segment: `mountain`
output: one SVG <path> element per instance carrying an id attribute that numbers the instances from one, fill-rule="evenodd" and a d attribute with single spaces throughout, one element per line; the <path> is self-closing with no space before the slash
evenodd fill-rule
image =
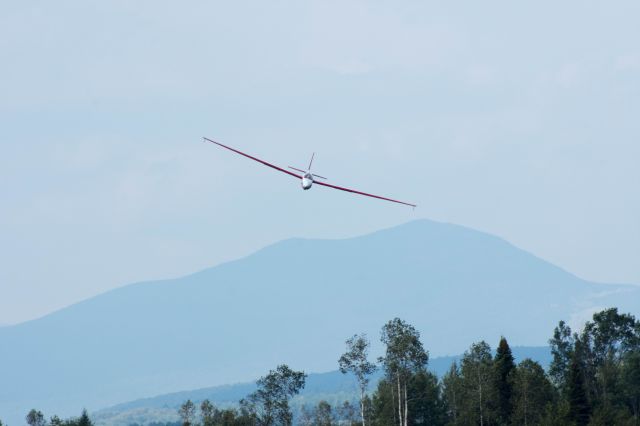
<path id="1" fill-rule="evenodd" d="M 177 392 L 128 402 L 104 409 L 92 414 L 92 417 L 98 426 L 126 426 L 134 423 L 141 424 L 147 424 L 153 422 L 166 422 L 179 421 L 177 411 L 180 405 L 189 399 L 198 404 L 207 399 L 219 407 L 235 406 L 239 400 L 255 390 L 254 382 L 212 387 L 188 391 Z M 298 396 L 294 397 L 292 404 L 294 411 L 300 409 L 303 405 L 312 406 L 316 405 L 319 401 L 324 400 L 335 406 L 345 401 L 357 401 L 358 395 L 355 378 L 350 375 L 341 374 L 338 370 L 325 373 L 308 374 L 305 387 Z M 517 363 L 528 357 L 538 362 L 546 369 L 551 361 L 550 347 L 513 347 L 512 352 Z M 448 371 L 452 363 L 461 359 L 462 355 L 439 357 L 430 360 L 428 368 L 440 378 Z M 376 384 L 383 375 L 382 370 L 377 370 L 371 377 L 370 390 L 375 389 Z"/>
<path id="2" fill-rule="evenodd" d="M 290 239 L 265 248 L 245 258 L 177 279 L 133 284 L 108 292 L 33 321 L 0 329 L 0 413 L 9 424 L 21 422 L 27 410 L 33 407 L 63 416 L 77 414 L 83 406 L 90 410 L 153 395 L 228 383 L 249 382 L 282 362 L 311 373 L 334 370 L 346 337 L 364 331 L 376 342 L 382 325 L 397 315 L 417 327 L 432 356 L 462 353 L 472 342 L 483 339 L 495 344 L 502 334 L 514 345 L 538 346 L 545 345 L 559 319 L 577 322 L 587 317 L 593 310 L 613 306 L 636 315 L 640 314 L 640 287 L 589 283 L 496 237 L 456 225 L 420 220 L 360 237 L 340 240 Z M 378 355 L 381 347 L 376 343 L 372 355 Z"/>

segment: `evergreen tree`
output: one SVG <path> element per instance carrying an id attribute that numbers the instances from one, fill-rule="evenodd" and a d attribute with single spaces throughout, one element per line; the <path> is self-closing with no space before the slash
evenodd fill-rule
<path id="1" fill-rule="evenodd" d="M 78 419 L 77 424 L 77 426 L 93 426 L 93 424 L 89 417 L 89 416 L 86 409 L 83 409 L 81 415 Z"/>
<path id="2" fill-rule="evenodd" d="M 371 420 L 371 424 L 375 426 L 388 426 L 398 424 L 398 411 L 396 407 L 397 404 L 394 384 L 386 379 L 378 381 L 378 385 L 372 397 L 372 410 L 373 414 Z"/>
<path id="3" fill-rule="evenodd" d="M 435 426 L 444 425 L 446 417 L 445 408 L 441 398 L 441 391 L 438 379 L 434 374 L 423 370 L 414 374 L 409 381 L 408 392 L 408 397 L 409 411 L 412 415 L 409 419 L 409 425 L 426 425 Z"/>
<path id="4" fill-rule="evenodd" d="M 63 424 L 64 424 L 62 419 L 56 415 L 55 415 L 50 418 L 49 426 L 63 426 Z"/>
<path id="5" fill-rule="evenodd" d="M 505 338 L 501 337 L 493 364 L 494 368 L 494 386 L 496 393 L 496 414 L 499 422 L 504 425 L 509 424 L 512 411 L 513 373 L 515 366 L 514 359 L 510 348 Z"/>
<path id="6" fill-rule="evenodd" d="M 591 412 L 591 408 L 585 388 L 584 379 L 584 368 L 582 364 L 583 360 L 581 359 L 582 353 L 579 340 L 577 341 L 570 361 L 567 382 L 567 388 L 569 408 L 568 417 L 572 421 L 578 426 L 584 426 L 588 424 Z"/>

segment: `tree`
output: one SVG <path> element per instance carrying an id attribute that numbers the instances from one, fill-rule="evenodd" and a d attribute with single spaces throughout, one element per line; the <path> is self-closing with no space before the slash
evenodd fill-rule
<path id="1" fill-rule="evenodd" d="M 464 353 L 461 363 L 461 371 L 463 379 L 463 385 L 465 392 L 465 402 L 462 412 L 463 417 L 478 423 L 482 426 L 488 422 L 490 396 L 492 392 L 492 365 L 493 361 L 490 347 L 486 342 L 482 341 L 481 342 L 472 344 L 469 350 Z"/>
<path id="2" fill-rule="evenodd" d="M 34 409 L 31 409 L 26 416 L 26 421 L 29 426 L 44 426 L 46 425 L 46 421 L 42 412 Z"/>
<path id="3" fill-rule="evenodd" d="M 548 405 L 553 403 L 554 399 L 554 389 L 540 364 L 530 359 L 525 359 L 518 366 L 514 372 L 513 400 L 514 408 L 512 419 L 512 424 L 528 426 L 534 424 L 539 424 L 546 410 Z"/>
<path id="4" fill-rule="evenodd" d="M 50 423 L 49 421 L 50 426 L 63 426 L 64 423 L 62 419 L 56 415 L 55 415 L 50 418 Z"/>
<path id="5" fill-rule="evenodd" d="M 509 424 L 509 420 L 512 412 L 513 372 L 515 368 L 514 359 L 510 348 L 505 338 L 501 337 L 493 364 L 494 368 L 494 388 L 496 392 L 497 417 L 501 424 Z"/>
<path id="6" fill-rule="evenodd" d="M 569 365 L 573 350 L 574 342 L 571 329 L 564 321 L 560 321 L 558 326 L 554 330 L 553 337 L 549 340 L 552 356 L 552 361 L 549 368 L 549 374 L 554 384 L 561 390 L 566 391 L 567 380 L 569 369 Z"/>
<path id="7" fill-rule="evenodd" d="M 407 395 L 407 387 L 410 376 L 414 373 L 425 368 L 428 362 L 428 355 L 420 341 L 420 334 L 414 327 L 396 317 L 383 326 L 381 340 L 386 346 L 385 356 L 379 359 L 384 364 L 387 375 L 396 388 L 396 396 L 399 426 L 408 426 L 409 411 Z"/>
<path id="8" fill-rule="evenodd" d="M 361 422 L 361 416 L 359 413 L 360 410 L 352 405 L 349 401 L 344 401 L 342 405 L 338 406 L 336 410 L 338 419 L 341 425 L 351 426 L 355 426 Z M 365 394 L 365 399 L 364 403 L 365 407 L 365 412 L 367 407 L 367 401 L 371 402 Z M 367 418 L 371 418 L 368 415 Z"/>
<path id="9" fill-rule="evenodd" d="M 443 388 L 443 398 L 447 416 L 451 425 L 459 425 L 458 421 L 460 416 L 461 408 L 463 401 L 464 395 L 462 379 L 457 363 L 454 361 L 449 370 L 444 376 L 442 380 Z"/>
<path id="10" fill-rule="evenodd" d="M 292 425 L 292 414 L 288 403 L 290 398 L 299 393 L 305 384 L 306 374 L 303 372 L 297 372 L 292 370 L 286 365 L 280 365 L 275 370 L 271 370 L 268 374 L 257 381 L 258 390 L 251 394 L 244 400 L 240 401 L 243 408 L 254 417 L 260 426 L 272 426 L 277 424 L 287 426 Z"/>
<path id="11" fill-rule="evenodd" d="M 444 404 L 440 396 L 441 390 L 436 374 L 422 370 L 414 374 L 409 381 L 407 398 L 411 415 L 408 420 L 410 425 L 428 425 L 433 426 L 444 425 L 446 416 Z"/>
<path id="12" fill-rule="evenodd" d="M 89 416 L 86 409 L 83 409 L 81 415 L 78 419 L 77 424 L 77 426 L 93 426 L 93 424 L 89 417 Z"/>
<path id="13" fill-rule="evenodd" d="M 622 395 L 633 416 L 635 426 L 640 425 L 640 351 L 635 351 L 626 355 L 623 361 L 621 374 L 622 380 Z"/>
<path id="14" fill-rule="evenodd" d="M 184 403 L 183 403 L 179 409 L 179 415 L 182 421 L 183 426 L 188 426 L 192 425 L 195 415 L 195 404 L 189 399 Z"/>
<path id="15" fill-rule="evenodd" d="M 443 402 L 440 396 L 441 390 L 437 377 L 432 373 L 425 370 L 420 370 L 409 377 L 406 396 L 410 415 L 407 419 L 409 425 L 427 425 L 436 426 L 445 424 L 446 414 Z M 386 426 L 398 424 L 398 412 L 396 408 L 397 401 L 396 397 L 397 387 L 394 382 L 384 379 L 379 382 L 376 390 L 373 395 L 373 410 L 370 423 L 374 426 Z"/>
<path id="16" fill-rule="evenodd" d="M 372 397 L 372 415 L 370 423 L 374 426 L 386 426 L 398 424 L 398 411 L 396 408 L 396 396 L 394 390 L 394 383 L 387 378 L 386 378 L 379 381 L 376 389 Z"/>
<path id="17" fill-rule="evenodd" d="M 591 409 L 585 388 L 584 379 L 584 368 L 582 364 L 582 354 L 580 341 L 577 341 L 570 362 L 569 367 L 567 388 L 569 408 L 568 418 L 578 426 L 586 426 L 589 422 L 589 418 L 591 413 Z"/>
<path id="18" fill-rule="evenodd" d="M 312 426 L 333 426 L 334 422 L 334 416 L 331 405 L 327 402 L 323 400 L 319 402 L 316 408 L 314 409 L 312 419 Z"/>
<path id="19" fill-rule="evenodd" d="M 614 406 L 618 403 L 620 370 L 623 357 L 628 353 L 640 350 L 640 335 L 636 335 L 637 323 L 634 317 L 629 314 L 619 314 L 617 308 L 611 308 L 593 314 L 593 320 L 586 323 L 581 338 L 583 344 L 582 348 L 584 352 L 587 370 L 587 377 L 588 394 L 593 398 L 593 403 L 599 411 L 604 411 L 604 416 L 611 417 Z"/>
<path id="20" fill-rule="evenodd" d="M 347 351 L 340 357 L 339 362 L 340 371 L 344 374 L 349 372 L 353 373 L 357 380 L 360 393 L 360 413 L 362 426 L 366 426 L 364 401 L 369 381 L 369 377 L 376 369 L 376 365 L 368 361 L 368 350 L 370 345 L 365 335 L 362 334 L 353 336 L 346 341 Z"/>
<path id="21" fill-rule="evenodd" d="M 216 418 L 217 411 L 213 404 L 207 399 L 202 401 L 200 408 L 201 420 L 203 426 L 214 426 Z"/>

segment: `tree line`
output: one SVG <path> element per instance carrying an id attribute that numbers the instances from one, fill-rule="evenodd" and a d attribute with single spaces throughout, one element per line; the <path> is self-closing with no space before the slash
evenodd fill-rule
<path id="1" fill-rule="evenodd" d="M 424 348 L 418 329 L 397 317 L 382 326 L 381 339 L 385 349 L 383 356 L 374 361 L 369 359 L 370 342 L 364 334 L 357 334 L 346 340 L 346 351 L 337 359 L 341 373 L 353 374 L 358 390 L 357 399 L 332 405 L 325 400 L 312 407 L 304 407 L 294 414 L 289 402 L 305 387 L 306 374 L 284 365 L 278 366 L 256 382 L 257 389 L 239 402 L 236 407 L 221 409 L 205 399 L 198 406 L 189 399 L 180 406 L 178 412 L 181 426 L 289 426 L 294 424 L 306 426 L 488 426 L 533 425 L 556 426 L 640 426 L 640 322 L 632 315 L 619 313 L 615 307 L 595 313 L 580 331 L 574 331 L 561 320 L 549 340 L 553 360 L 547 371 L 537 362 L 528 358 L 516 363 L 506 338 L 501 337 L 494 354 L 489 344 L 483 341 L 473 343 L 458 362 L 454 362 L 442 379 L 428 370 L 429 352 Z M 93 426 L 85 410 L 80 417 L 62 420 L 55 416 L 47 422 L 41 412 L 32 409 L 25 418 L 30 426 Z M 379 368 L 385 373 L 373 391 L 369 389 L 370 377 Z M 176 426 L 172 423 L 158 424 L 154 426 Z"/>
<path id="2" fill-rule="evenodd" d="M 295 418 L 288 402 L 304 388 L 306 375 L 282 365 L 257 381 L 257 390 L 239 403 L 238 408 L 217 409 L 207 400 L 201 403 L 199 419 L 194 402 L 184 402 L 179 411 L 183 426 L 288 426 L 294 424 L 306 426 L 477 426 L 539 425 L 550 426 L 640 426 L 640 321 L 630 314 L 620 314 L 615 307 L 594 314 L 581 331 L 575 332 L 562 320 L 554 330 L 550 343 L 552 361 L 547 372 L 537 361 L 528 358 L 516 363 L 506 338 L 501 337 L 494 354 L 489 344 L 483 341 L 473 343 L 459 362 L 455 362 L 441 379 L 428 370 L 429 355 L 415 327 L 396 317 L 382 327 L 381 340 L 385 348 L 384 355 L 375 362 L 368 359 L 370 343 L 364 334 L 355 335 L 346 340 L 346 352 L 337 360 L 341 372 L 353 374 L 358 388 L 358 400 L 339 403 L 335 407 L 323 400 L 313 407 L 303 407 Z M 385 374 L 371 393 L 368 388 L 369 378 L 380 367 Z"/>

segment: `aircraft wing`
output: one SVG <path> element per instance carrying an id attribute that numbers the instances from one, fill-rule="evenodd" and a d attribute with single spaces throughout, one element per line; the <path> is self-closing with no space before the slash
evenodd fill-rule
<path id="1" fill-rule="evenodd" d="M 367 193 L 355 190 L 326 183 L 318 181 L 314 181 L 314 184 L 328 187 L 348 192 L 366 196 L 375 198 L 392 202 L 406 205 L 411 206 L 415 208 L 416 205 L 388 198 Z"/>
<path id="2" fill-rule="evenodd" d="M 234 152 L 246 157 L 263 164 L 267 166 L 282 172 L 302 180 L 302 176 L 294 173 L 287 170 L 265 161 L 252 156 L 220 143 L 205 137 L 203 137 L 204 140 L 220 146 Z"/>

